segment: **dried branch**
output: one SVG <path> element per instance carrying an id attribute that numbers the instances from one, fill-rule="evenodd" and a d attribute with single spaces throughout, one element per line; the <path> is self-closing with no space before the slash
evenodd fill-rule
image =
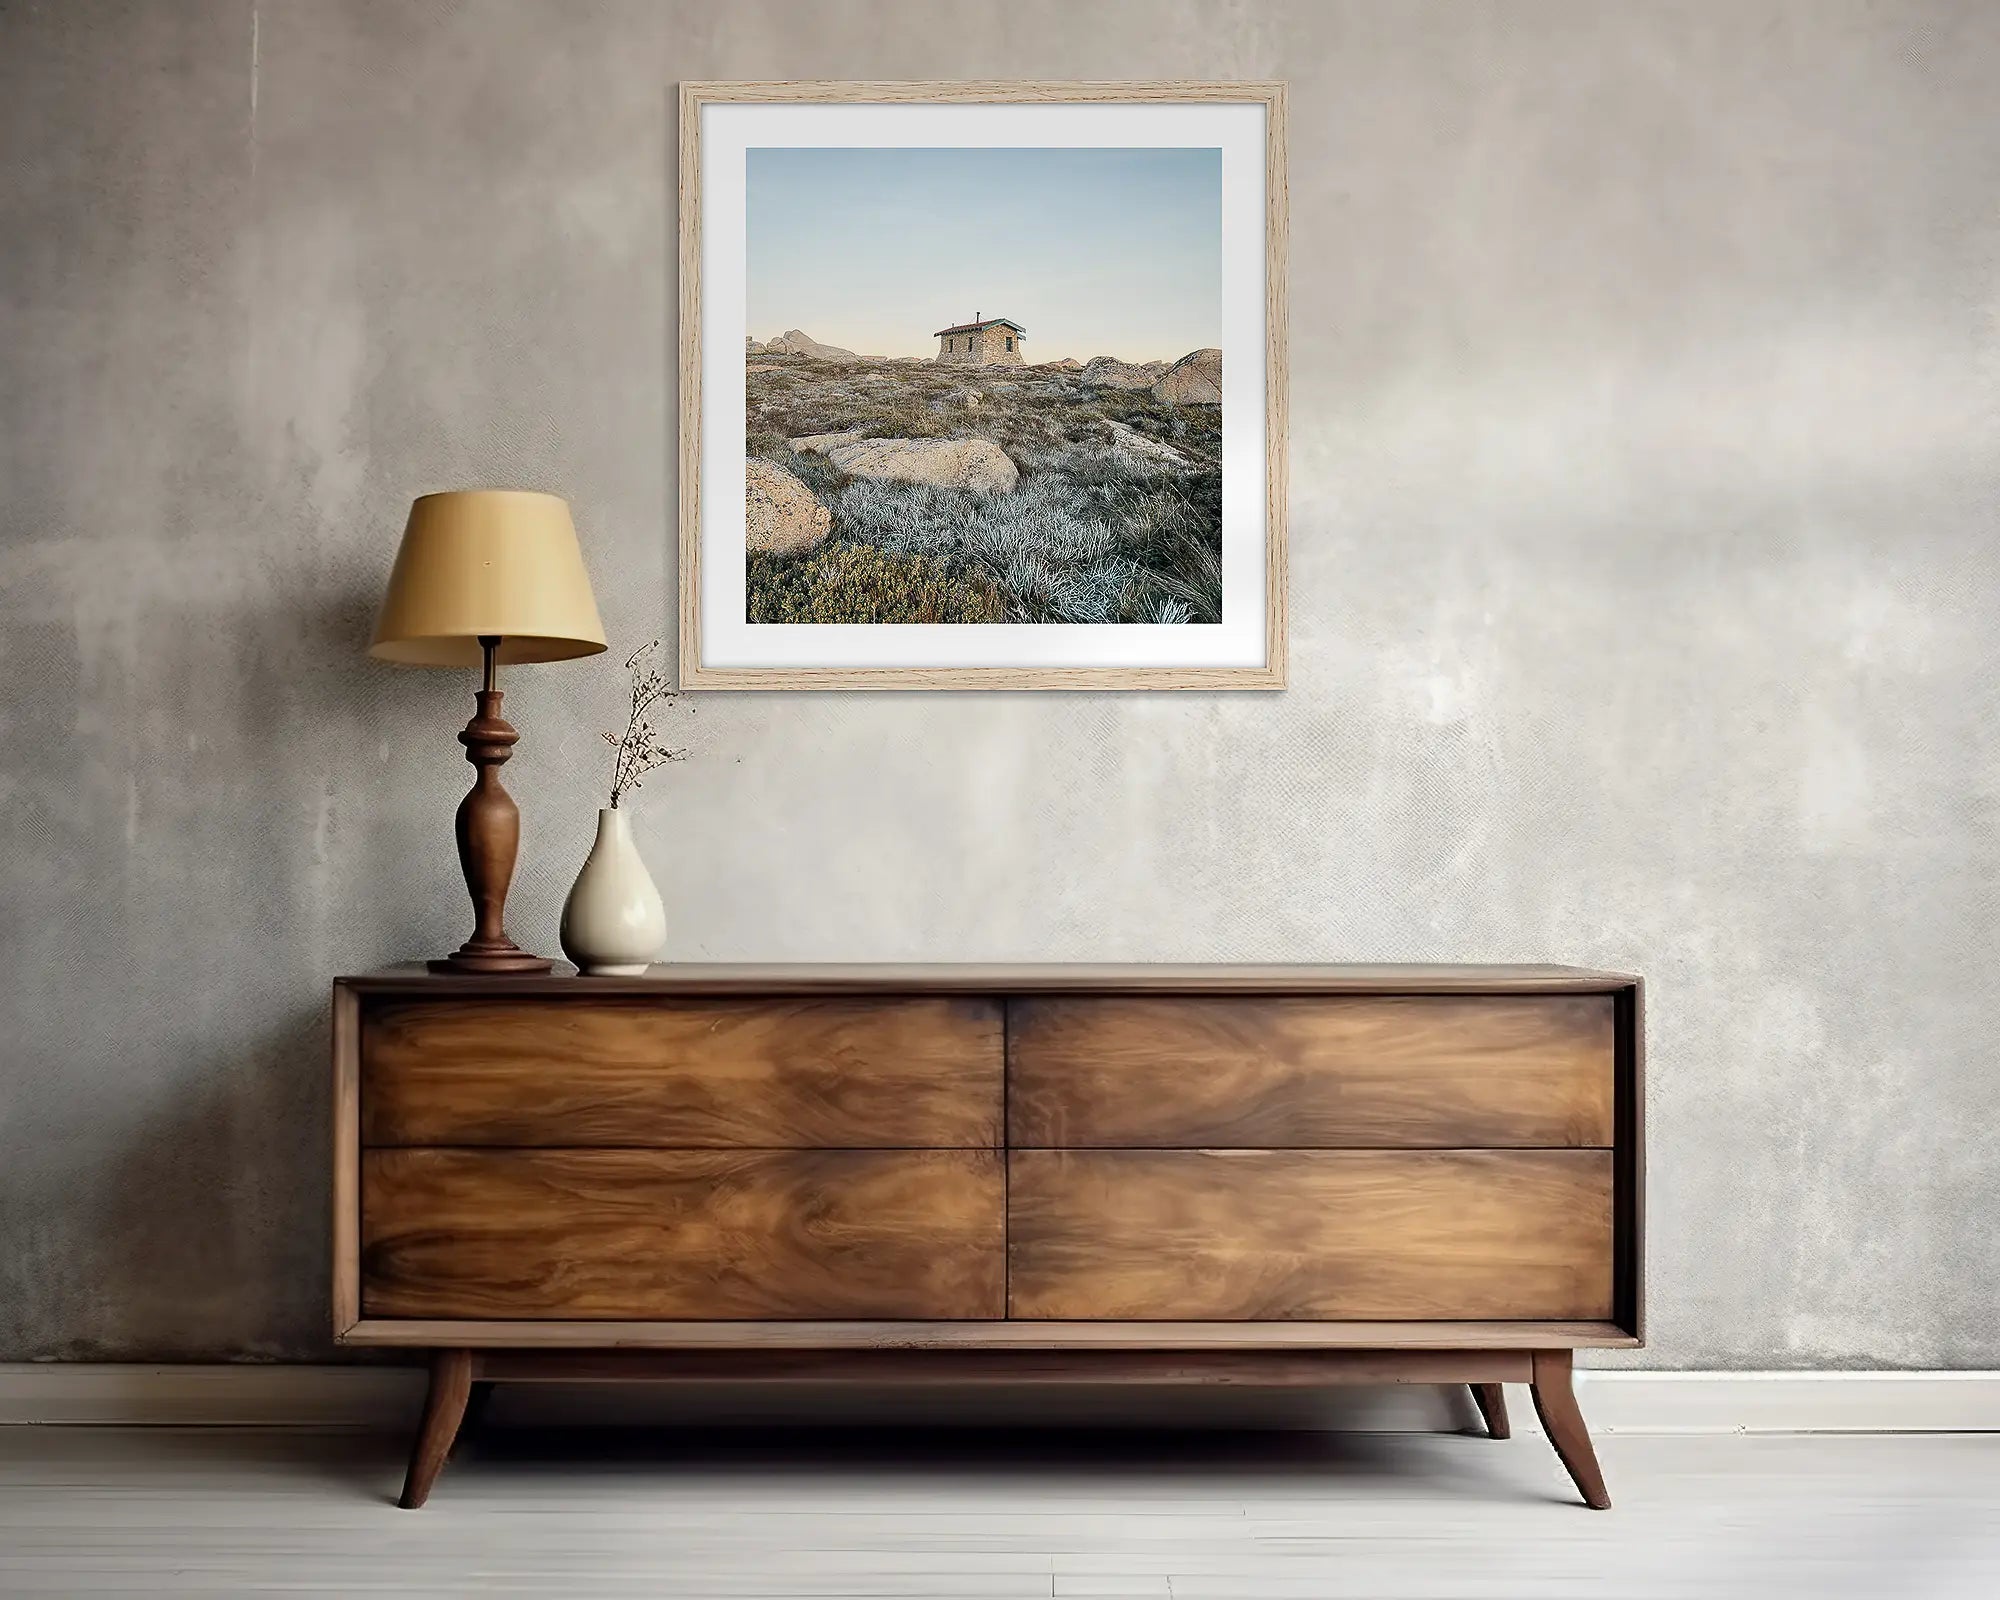
<path id="1" fill-rule="evenodd" d="M 617 809 L 624 794 L 639 787 L 644 775 L 667 763 L 685 760 L 688 750 L 666 746 L 653 726 L 654 712 L 670 710 L 680 703 L 680 696 L 671 687 L 665 673 L 650 661 L 660 644 L 657 639 L 637 649 L 626 662 L 626 669 L 633 674 L 628 724 L 623 736 L 607 732 L 603 736 L 615 749 L 610 805 Z M 691 716 L 695 710 L 691 704 L 686 709 Z"/>

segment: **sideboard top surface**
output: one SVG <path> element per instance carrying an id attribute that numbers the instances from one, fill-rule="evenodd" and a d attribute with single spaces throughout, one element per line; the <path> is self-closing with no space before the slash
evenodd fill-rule
<path id="1" fill-rule="evenodd" d="M 416 963 L 338 979 L 338 986 L 364 993 L 484 996 L 637 996 L 911 992 L 1024 994 L 1153 991 L 1264 994 L 1372 993 L 1431 994 L 1617 992 L 1639 984 L 1635 975 L 1558 965 L 1350 964 L 1187 965 L 1169 964 L 856 964 L 660 964 L 641 977 L 584 977 L 566 974 L 494 977 L 431 973 Z"/>

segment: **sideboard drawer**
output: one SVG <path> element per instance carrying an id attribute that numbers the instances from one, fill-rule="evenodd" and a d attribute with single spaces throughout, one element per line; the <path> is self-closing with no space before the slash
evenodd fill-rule
<path id="1" fill-rule="evenodd" d="M 1009 1143 L 1021 1147 L 1507 1148 L 1609 1146 L 1613 1141 L 1614 1009 L 1609 994 L 1451 997 L 1060 997 L 1015 1000 L 1009 1011 L 1007 1043 Z"/>
<path id="2" fill-rule="evenodd" d="M 982 1151 L 411 1150 L 365 1151 L 361 1195 L 361 1296 L 364 1315 L 387 1318 L 717 1319 L 987 1319 L 1005 1316 L 1004 1173 L 998 1153 Z"/>
<path id="3" fill-rule="evenodd" d="M 361 1037 L 363 1143 L 374 1146 L 412 1145 L 707 1148 L 995 1148 L 1001 1139 L 1003 1029 L 999 1001 L 985 998 L 766 998 L 745 1000 L 483 999 L 384 1002 L 364 1010 Z"/>
<path id="4" fill-rule="evenodd" d="M 1056 1320 L 1556 1320 L 1609 1318 L 1613 1299 L 1613 1165 L 1609 1151 L 1268 1151 L 1022 1150 L 1009 1155 L 1009 1315 Z"/>

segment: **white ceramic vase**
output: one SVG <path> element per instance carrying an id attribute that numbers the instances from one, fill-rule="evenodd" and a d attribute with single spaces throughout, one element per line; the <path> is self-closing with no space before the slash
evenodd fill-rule
<path id="1" fill-rule="evenodd" d="M 665 941 L 665 917 L 661 896 L 634 844 L 626 814 L 617 808 L 602 808 L 592 848 L 567 899 L 561 919 L 560 938 L 564 952 L 584 975 L 642 975 L 659 953 Z"/>

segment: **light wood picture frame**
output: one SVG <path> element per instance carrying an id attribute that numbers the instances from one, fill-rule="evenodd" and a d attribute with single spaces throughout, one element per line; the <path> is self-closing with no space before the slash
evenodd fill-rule
<path id="1" fill-rule="evenodd" d="M 1272 690 L 1286 685 L 1287 347 L 1285 86 L 1277 82 L 684 83 L 680 86 L 678 632 L 681 687 L 704 690 Z M 1017 194 L 1008 176 L 1080 171 L 1114 200 L 1163 172 L 1157 194 L 1220 195 L 1214 216 L 1221 291 L 1215 347 L 1102 357 L 1087 349 L 1026 351 L 1033 327 L 946 302 L 989 282 L 984 256 L 917 307 L 902 296 L 894 309 L 938 349 L 926 357 L 839 348 L 845 330 L 751 329 L 752 215 L 826 231 L 805 236 L 811 249 L 766 250 L 761 261 L 838 260 L 854 188 L 821 205 L 822 177 L 886 172 L 885 187 L 919 193 L 914 159 L 944 160 L 941 205 L 966 204 L 965 192 Z M 1100 488 L 1106 554 L 1091 572 L 1094 613 L 1064 595 L 1022 621 L 1025 591 L 988 574 L 1009 530 L 986 535 L 986 566 L 853 535 L 852 507 L 887 507 L 884 517 L 1005 519 L 1003 496 L 1035 478 L 979 433 L 1059 392 L 1089 441 L 1049 448 L 1112 451 L 1127 477 Z M 1162 505 L 1173 536 L 1210 545 L 1196 560 L 1203 588 L 1131 557 L 1129 504 Z M 920 609 L 857 626 L 847 571 L 834 557 L 899 586 L 895 603 Z M 897 381 L 917 392 L 884 415 L 936 420 L 894 429 L 854 422 L 854 397 L 896 392 Z M 790 464 L 752 463 L 752 445 Z M 1220 405 L 1169 404 L 1221 392 Z M 1195 175 L 1185 190 L 1170 187 L 1181 167 Z"/>

